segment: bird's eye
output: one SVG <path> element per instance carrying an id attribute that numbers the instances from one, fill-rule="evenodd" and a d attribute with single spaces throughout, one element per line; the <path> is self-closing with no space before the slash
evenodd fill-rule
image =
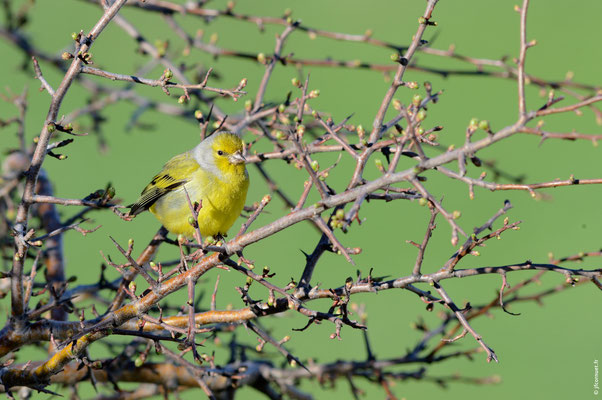
<path id="1" fill-rule="evenodd" d="M 219 156 L 223 156 L 224 154 L 224 152 L 222 150 L 218 150 L 217 153 Z"/>

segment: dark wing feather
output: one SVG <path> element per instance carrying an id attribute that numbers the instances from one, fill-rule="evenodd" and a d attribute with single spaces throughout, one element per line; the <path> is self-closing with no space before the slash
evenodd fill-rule
<path id="1" fill-rule="evenodd" d="M 129 215 L 134 216 L 144 211 L 149 209 L 158 199 L 167 193 L 175 189 L 180 186 L 186 182 L 185 180 L 179 180 L 181 181 L 176 181 L 166 186 L 161 187 L 157 187 L 150 184 L 145 188 L 141 194 L 141 197 L 137 201 L 137 202 L 129 206 L 130 210 Z M 158 179 L 162 179 L 164 177 L 159 175 L 152 180 Z"/>
<path id="2" fill-rule="evenodd" d="M 176 170 L 181 177 L 187 177 L 199 167 L 195 160 L 186 153 L 172 158 L 164 167 L 162 171 L 154 177 L 141 193 L 140 197 L 135 203 L 128 206 L 130 208 L 129 215 L 134 216 L 148 209 L 160 198 L 166 194 L 184 184 L 188 181 L 186 178 L 178 179 L 170 174 Z"/>

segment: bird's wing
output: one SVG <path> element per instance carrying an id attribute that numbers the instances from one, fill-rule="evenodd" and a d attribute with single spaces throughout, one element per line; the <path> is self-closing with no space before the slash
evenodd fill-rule
<path id="1" fill-rule="evenodd" d="M 129 215 L 134 216 L 146 210 L 154 204 L 158 199 L 187 182 L 195 171 L 201 167 L 189 153 L 185 153 L 174 157 L 165 164 L 161 172 L 154 176 L 150 183 L 144 189 L 141 193 L 140 198 L 133 204 L 129 205 L 130 209 Z"/>

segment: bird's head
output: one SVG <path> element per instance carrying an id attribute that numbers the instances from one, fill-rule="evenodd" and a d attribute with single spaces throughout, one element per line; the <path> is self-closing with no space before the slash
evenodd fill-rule
<path id="1" fill-rule="evenodd" d="M 238 135 L 228 132 L 219 132 L 205 139 L 195 150 L 195 157 L 201 166 L 210 170 L 218 175 L 240 174 L 244 174 L 245 168 L 245 159 L 243 155 L 243 143 Z"/>

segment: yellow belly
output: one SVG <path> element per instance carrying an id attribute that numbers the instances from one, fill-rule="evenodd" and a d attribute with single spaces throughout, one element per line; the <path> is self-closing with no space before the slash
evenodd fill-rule
<path id="1" fill-rule="evenodd" d="M 192 215 L 184 190 L 184 186 L 192 202 L 199 202 L 202 206 L 199 212 L 198 222 L 200 232 L 203 237 L 221 235 L 225 235 L 240 214 L 243 209 L 249 184 L 247 175 L 228 177 L 229 179 L 221 180 L 209 173 L 201 170 L 194 174 L 191 180 L 183 186 L 165 195 L 149 208 L 166 229 L 177 235 L 182 234 L 190 238 L 194 236 L 194 228 L 190 225 L 189 220 Z"/>

